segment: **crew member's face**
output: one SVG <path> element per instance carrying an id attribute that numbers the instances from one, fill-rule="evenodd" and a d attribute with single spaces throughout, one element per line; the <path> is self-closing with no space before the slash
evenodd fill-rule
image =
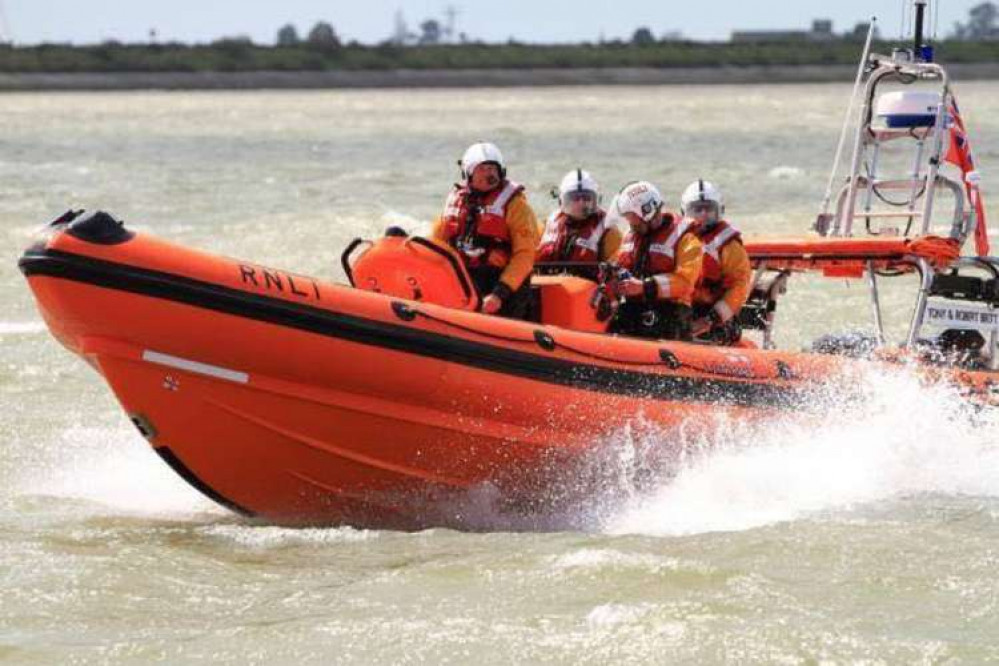
<path id="1" fill-rule="evenodd" d="M 478 165 L 473 171 L 470 180 L 470 187 L 474 190 L 482 192 L 489 191 L 496 188 L 501 183 L 500 169 L 496 164 L 488 163 Z"/>
<path id="2" fill-rule="evenodd" d="M 567 216 L 574 220 L 581 221 L 591 216 L 596 212 L 597 200 L 596 193 L 589 191 L 572 191 L 565 194 L 563 198 L 563 210 Z"/>
<path id="3" fill-rule="evenodd" d="M 623 214 L 627 221 L 632 232 L 639 236 L 643 236 L 647 234 L 651 227 L 650 223 L 645 221 L 638 215 L 632 212 L 628 212 Z"/>
<path id="4" fill-rule="evenodd" d="M 718 220 L 718 210 L 717 206 L 714 202 L 706 201 L 697 201 L 689 205 L 687 212 L 690 218 L 701 223 L 710 223 Z"/>

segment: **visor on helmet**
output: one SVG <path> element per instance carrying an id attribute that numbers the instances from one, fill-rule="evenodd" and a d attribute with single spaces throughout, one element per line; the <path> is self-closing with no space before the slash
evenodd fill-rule
<path id="1" fill-rule="evenodd" d="M 588 202 L 595 204 L 597 200 L 597 196 L 595 192 L 584 190 L 567 192 L 563 197 L 566 203 L 573 203 L 581 201 Z"/>
<path id="2" fill-rule="evenodd" d="M 687 206 L 690 215 L 695 216 L 707 213 L 717 212 L 718 206 L 716 202 L 712 201 L 696 201 L 691 203 Z"/>
<path id="3" fill-rule="evenodd" d="M 562 195 L 561 206 L 562 211 L 571 218 L 578 219 L 583 219 L 589 217 L 597 211 L 598 197 L 595 192 L 587 190 L 578 190 L 569 192 Z"/>

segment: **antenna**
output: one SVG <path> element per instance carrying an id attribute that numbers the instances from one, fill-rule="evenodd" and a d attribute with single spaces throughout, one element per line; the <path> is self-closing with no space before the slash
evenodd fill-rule
<path id="1" fill-rule="evenodd" d="M 13 44 L 14 39 L 7 20 L 2 0 L 0 0 L 0 45 L 9 44 Z"/>
<path id="2" fill-rule="evenodd" d="M 396 44 L 401 46 L 407 43 L 409 35 L 409 30 L 403 13 L 401 9 L 397 9 L 394 20 L 393 42 Z"/>
<path id="3" fill-rule="evenodd" d="M 924 32 L 924 16 L 928 0 L 915 0 L 915 21 L 914 44 L 913 52 L 918 57 L 922 51 Z"/>
<path id="4" fill-rule="evenodd" d="M 934 47 L 926 43 L 925 34 L 929 18 L 926 13 L 929 0 L 914 0 L 915 10 L 916 14 L 915 19 L 915 29 L 913 54 L 917 61 L 926 62 L 932 62 L 934 58 Z"/>
<path id="5" fill-rule="evenodd" d="M 452 5 L 448 5 L 444 12 L 447 20 L 444 32 L 445 41 L 449 43 L 453 43 L 456 27 L 456 20 L 460 12 L 457 8 Z"/>

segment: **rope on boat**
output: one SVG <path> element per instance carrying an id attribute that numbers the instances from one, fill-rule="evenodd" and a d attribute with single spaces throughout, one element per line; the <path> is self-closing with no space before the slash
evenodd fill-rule
<path id="1" fill-rule="evenodd" d="M 704 374 L 729 378 L 752 379 L 772 379 L 775 377 L 763 377 L 740 370 L 731 372 L 711 367 L 704 367 L 680 359 L 673 351 L 663 348 L 659 349 L 659 359 L 652 361 L 631 360 L 611 357 L 575 348 L 557 341 L 550 333 L 538 328 L 530 338 L 516 337 L 482 330 L 429 314 L 396 301 L 392 307 L 396 315 L 408 321 L 418 316 L 430 321 L 456 329 L 463 332 L 513 343 L 537 345 L 548 351 L 553 351 L 558 348 L 583 357 L 604 362 L 643 367 L 658 367 L 665 365 L 673 370 L 683 368 Z M 785 362 L 778 360 L 776 364 L 776 378 L 788 380 L 796 378 L 792 370 Z"/>

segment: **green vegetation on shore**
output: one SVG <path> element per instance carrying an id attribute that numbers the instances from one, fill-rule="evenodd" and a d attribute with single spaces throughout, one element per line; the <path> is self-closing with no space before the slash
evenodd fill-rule
<path id="1" fill-rule="evenodd" d="M 273 46 L 256 45 L 246 40 L 233 39 L 216 41 L 209 45 L 161 44 L 130 45 L 115 43 L 87 46 L 49 44 L 23 47 L 0 46 L 0 73 L 195 72 L 309 71 L 413 69 L 417 70 L 650 67 L 654 68 L 783 65 L 854 65 L 859 58 L 861 43 L 843 39 L 827 42 L 739 43 L 662 42 L 647 44 L 622 43 L 547 45 L 473 43 L 425 46 L 365 45 L 358 44 Z M 999 41 L 967 41 L 949 40 L 937 44 L 938 55 L 949 63 L 999 62 Z M 890 53 L 893 43 L 875 43 L 875 52 Z"/>

